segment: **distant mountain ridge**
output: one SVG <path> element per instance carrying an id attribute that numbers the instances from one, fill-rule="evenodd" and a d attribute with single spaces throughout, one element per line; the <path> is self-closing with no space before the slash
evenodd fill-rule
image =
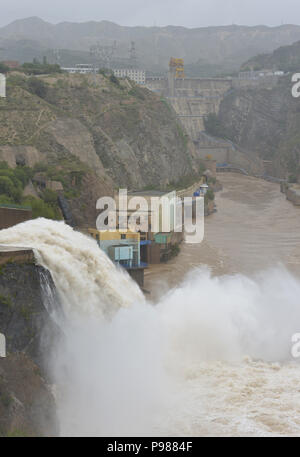
<path id="1" fill-rule="evenodd" d="M 300 41 L 299 41 L 289 46 L 283 46 L 277 49 L 273 53 L 267 54 L 261 54 L 254 57 L 250 59 L 243 65 L 241 69 L 245 71 L 250 70 L 260 70 L 265 69 L 282 70 L 286 72 L 296 72 L 300 71 Z"/>
<path id="2" fill-rule="evenodd" d="M 49 55 L 49 50 L 58 49 L 80 51 L 83 57 L 88 58 L 90 46 L 99 42 L 105 46 L 117 42 L 117 56 L 124 58 L 128 57 L 128 52 L 131 41 L 135 41 L 140 65 L 149 71 L 162 72 L 167 69 L 168 61 L 171 56 L 184 58 L 187 65 L 196 65 L 196 73 L 210 66 L 210 72 L 234 71 L 238 69 L 243 62 L 255 55 L 263 53 L 269 53 L 281 46 L 289 45 L 300 40 L 300 26 L 294 25 L 285 25 L 276 27 L 258 26 L 251 27 L 234 25 L 197 28 L 191 29 L 179 26 L 153 27 L 145 27 L 141 26 L 133 27 L 121 26 L 109 21 L 98 22 L 94 21 L 79 23 L 63 22 L 55 25 L 36 17 L 19 20 L 0 28 L 0 46 L 1 50 L 0 59 L 17 58 L 22 61 L 23 55 L 37 57 L 43 54 Z"/>

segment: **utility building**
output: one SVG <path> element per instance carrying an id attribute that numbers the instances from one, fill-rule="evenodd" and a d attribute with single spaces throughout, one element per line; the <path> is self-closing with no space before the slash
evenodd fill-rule
<path id="1" fill-rule="evenodd" d="M 144 270 L 147 266 L 147 263 L 141 262 L 140 253 L 140 233 L 136 233 L 129 231 L 125 232 L 117 231 L 99 231 L 95 229 L 88 229 L 89 233 L 97 242 L 99 246 L 113 262 L 121 266 L 127 270 L 130 275 L 139 285 L 142 288 L 144 284 Z"/>
<path id="2" fill-rule="evenodd" d="M 121 78 L 127 78 L 141 85 L 145 85 L 146 81 L 146 74 L 145 70 L 135 69 L 130 68 L 132 69 L 114 69 L 113 72 L 116 77 Z"/>
<path id="3" fill-rule="evenodd" d="M 176 191 L 165 192 L 154 190 L 148 191 L 128 192 L 128 200 L 135 197 L 143 197 L 149 209 L 145 210 L 140 209 L 141 219 L 146 220 L 148 224 L 148 231 L 140 231 L 140 251 L 141 261 L 147 264 L 157 264 L 170 258 L 174 245 L 178 245 L 182 240 L 183 236 L 182 230 L 176 233 L 177 209 Z M 157 241 L 163 239 L 159 236 L 167 233 L 168 243 Z M 132 214 L 135 213 L 136 209 L 127 210 L 127 217 L 129 221 Z M 117 210 L 118 218 L 122 218 L 122 213 L 117 204 Z M 153 199 L 158 202 L 158 206 L 153 204 Z M 116 193 L 115 200 L 118 204 L 118 196 Z M 182 208 L 180 205 L 180 210 L 182 213 Z M 156 227 L 154 224 L 156 219 Z"/>
<path id="4" fill-rule="evenodd" d="M 95 68 L 94 65 L 90 64 L 76 64 L 75 67 L 66 67 L 62 68 L 62 70 L 72 74 L 76 73 L 83 74 L 97 73 L 99 70 L 99 68 Z"/>

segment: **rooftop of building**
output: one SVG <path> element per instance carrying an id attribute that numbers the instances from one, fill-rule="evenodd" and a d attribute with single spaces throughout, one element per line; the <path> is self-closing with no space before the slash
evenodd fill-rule
<path id="1" fill-rule="evenodd" d="M 169 193 L 168 191 L 150 190 L 146 190 L 142 191 L 136 191 L 128 192 L 128 195 L 134 196 L 132 195 L 141 196 L 161 196 L 165 195 Z"/>

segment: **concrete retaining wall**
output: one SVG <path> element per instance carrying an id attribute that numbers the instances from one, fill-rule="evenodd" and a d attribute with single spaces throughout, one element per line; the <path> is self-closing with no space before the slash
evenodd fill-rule
<path id="1" fill-rule="evenodd" d="M 32 219 L 32 211 L 28 209 L 7 208 L 3 207 L 0 206 L 0 230 L 3 229 L 8 228 L 25 221 Z"/>
<path id="2" fill-rule="evenodd" d="M 16 264 L 26 263 L 30 263 L 34 262 L 34 254 L 32 250 L 31 249 L 21 248 L 5 248 L 0 246 L 0 265 L 3 265 L 9 262 L 18 263 Z"/>

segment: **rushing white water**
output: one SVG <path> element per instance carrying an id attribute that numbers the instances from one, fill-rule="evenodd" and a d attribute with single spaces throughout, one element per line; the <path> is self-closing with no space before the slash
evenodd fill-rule
<path id="1" fill-rule="evenodd" d="M 38 262 L 50 270 L 57 288 L 65 316 L 61 323 L 66 338 L 51 352 L 53 374 L 57 384 L 58 410 L 62 435 L 92 435 L 115 436 L 158 435 L 300 435 L 300 397 L 298 383 L 300 368 L 291 355 L 291 335 L 300 332 L 300 282 L 282 267 L 263 273 L 252 279 L 239 275 L 213 278 L 206 269 L 196 269 L 187 276 L 179 287 L 170 291 L 155 305 L 146 303 L 135 283 L 123 272 L 117 270 L 92 239 L 74 231 L 62 223 L 40 219 L 21 224 L 10 229 L 0 231 L 0 243 L 18 246 L 30 246 L 34 248 Z"/>
<path id="2" fill-rule="evenodd" d="M 136 284 L 128 280 L 127 274 L 123 271 L 118 271 L 109 259 L 98 247 L 96 243 L 92 238 L 75 231 L 63 222 L 57 222 L 41 218 L 0 231 L 0 243 L 16 246 L 29 247 L 34 249 L 38 263 L 50 270 L 59 293 L 66 312 L 76 309 L 81 312 L 93 314 L 98 313 L 109 313 L 121 306 L 128 306 L 135 300 L 143 301 L 143 296 Z"/>

